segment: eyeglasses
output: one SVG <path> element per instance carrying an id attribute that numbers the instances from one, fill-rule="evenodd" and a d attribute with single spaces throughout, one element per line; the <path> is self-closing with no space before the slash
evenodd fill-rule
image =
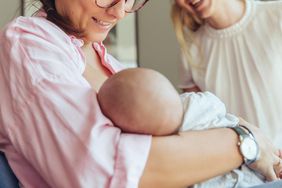
<path id="1" fill-rule="evenodd" d="M 125 0 L 125 12 L 130 13 L 136 12 L 137 11 L 143 7 L 149 0 Z M 101 8 L 109 8 L 117 4 L 117 3 L 121 1 L 122 0 L 95 0 L 96 5 Z"/>

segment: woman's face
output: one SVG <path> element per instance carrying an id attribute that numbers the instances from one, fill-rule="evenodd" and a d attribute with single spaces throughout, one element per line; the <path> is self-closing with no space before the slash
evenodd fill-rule
<path id="1" fill-rule="evenodd" d="M 108 34 L 108 33 L 120 19 L 124 18 L 125 14 L 124 6 L 126 5 L 124 0 L 119 1 L 117 4 L 112 7 L 104 9 L 105 8 L 100 8 L 96 5 L 95 0 L 55 0 L 56 8 L 59 14 L 64 17 L 68 18 L 76 29 L 83 31 L 83 39 L 87 42 L 99 42 L 104 40 Z"/>
<path id="2" fill-rule="evenodd" d="M 175 0 L 178 5 L 186 10 L 187 10 L 188 13 L 201 19 L 207 19 L 211 17 L 214 13 L 216 3 L 217 3 L 221 0 Z"/>

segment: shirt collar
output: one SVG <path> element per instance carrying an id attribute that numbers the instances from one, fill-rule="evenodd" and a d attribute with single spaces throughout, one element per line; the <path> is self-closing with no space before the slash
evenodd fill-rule
<path id="1" fill-rule="evenodd" d="M 98 54 L 100 58 L 101 62 L 101 64 L 105 67 L 113 74 L 117 72 L 119 70 L 115 70 L 114 65 L 108 57 L 106 48 L 102 42 L 93 42 L 92 44 L 93 50 L 95 50 Z M 80 39 L 73 35 L 68 35 L 73 45 L 77 47 L 84 62 L 84 65 L 83 72 L 85 68 L 85 57 L 83 52 L 81 49 L 84 44 L 84 40 Z M 47 16 L 46 12 L 42 9 L 40 9 L 36 14 L 36 16 L 46 18 Z"/>

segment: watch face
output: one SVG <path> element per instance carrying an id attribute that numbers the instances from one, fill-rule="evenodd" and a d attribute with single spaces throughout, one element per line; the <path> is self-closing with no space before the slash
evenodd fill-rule
<path id="1" fill-rule="evenodd" d="M 245 137 L 242 142 L 241 145 L 241 151 L 244 157 L 249 160 L 253 160 L 256 159 L 258 151 L 258 147 L 256 142 L 252 139 L 248 137 Z"/>

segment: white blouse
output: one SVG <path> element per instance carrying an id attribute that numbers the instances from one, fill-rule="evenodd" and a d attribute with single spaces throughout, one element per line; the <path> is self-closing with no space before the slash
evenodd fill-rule
<path id="1" fill-rule="evenodd" d="M 282 1 L 271 1 L 265 2 L 259 1 L 247 0 L 245 13 L 242 19 L 234 25 L 228 28 L 216 30 L 206 24 L 197 31 L 194 35 L 194 42 L 191 48 L 192 60 L 194 61 L 189 66 L 187 62 L 182 62 L 180 68 L 180 75 L 181 79 L 180 88 L 188 88 L 195 85 L 199 86 L 202 91 L 210 91 L 216 94 L 226 105 L 229 112 L 242 117 L 254 124 L 259 126 L 274 142 L 278 146 L 282 147 L 282 98 L 279 93 L 282 92 Z"/>

